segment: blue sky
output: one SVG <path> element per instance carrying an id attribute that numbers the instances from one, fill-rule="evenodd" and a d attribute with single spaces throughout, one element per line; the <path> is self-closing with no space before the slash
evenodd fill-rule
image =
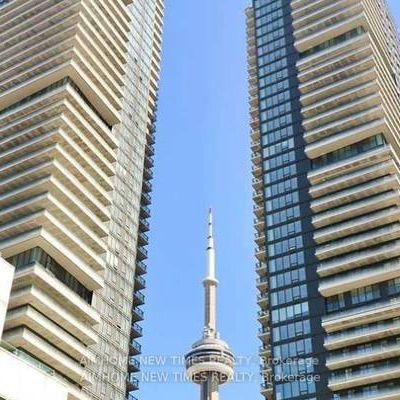
<path id="1" fill-rule="evenodd" d="M 250 159 L 247 94 L 246 49 L 244 10 L 248 0 L 166 0 L 166 11 L 163 67 L 160 97 L 153 201 L 149 272 L 147 276 L 145 335 L 143 339 L 144 361 L 155 364 L 166 362 L 169 366 L 155 365 L 144 367 L 143 383 L 138 397 L 143 400 L 188 400 L 198 398 L 198 389 L 191 384 L 178 382 L 183 369 L 178 359 L 202 333 L 203 291 L 200 283 L 205 271 L 206 220 L 208 207 L 212 206 L 214 211 L 217 253 L 217 272 L 221 283 L 219 290 L 219 331 L 239 356 L 255 356 L 259 343 L 257 338 L 255 274 L 254 269 Z M 222 398 L 231 400 L 260 399 L 258 381 L 244 382 L 222 388 Z M 388 1 L 396 17 L 400 16 L 398 0 Z M 247 367 L 244 359 L 242 372 L 257 373 L 257 366 Z M 149 376 L 150 371 L 159 375 Z M 149 357 L 160 356 L 157 360 Z"/>

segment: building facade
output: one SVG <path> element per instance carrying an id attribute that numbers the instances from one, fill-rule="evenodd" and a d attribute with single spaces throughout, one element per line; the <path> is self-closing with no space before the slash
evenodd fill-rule
<path id="1" fill-rule="evenodd" d="M 134 399 L 133 392 L 139 388 L 135 374 L 141 366 L 135 357 L 141 350 L 138 340 L 143 333 L 139 322 L 143 317 L 144 296 L 147 250 L 146 251 L 153 159 L 157 96 L 160 63 L 163 8 L 163 0 L 58 0 L 38 1 L 7 0 L 0 3 L 0 250 L 4 258 L 16 268 L 4 326 L 3 340 L 54 370 L 55 376 L 67 386 L 69 399 Z"/>
<path id="2" fill-rule="evenodd" d="M 262 363 L 262 393 L 267 399 L 332 400 L 400 399 L 400 351 L 399 168 L 399 122 L 400 108 L 399 85 L 399 44 L 397 31 L 384 0 L 255 0 L 247 12 L 248 53 L 255 223 L 256 237 L 257 279 Z"/>

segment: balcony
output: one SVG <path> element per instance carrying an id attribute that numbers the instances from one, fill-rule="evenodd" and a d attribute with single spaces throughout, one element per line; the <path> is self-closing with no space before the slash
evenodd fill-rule
<path id="1" fill-rule="evenodd" d="M 344 329 L 355 327 L 359 325 L 375 322 L 400 316 L 400 298 L 393 298 L 387 301 L 375 303 L 335 314 L 333 316 L 329 316 L 323 319 L 322 325 L 328 333 Z"/>
<path id="2" fill-rule="evenodd" d="M 313 128 L 309 129 L 305 134 L 304 137 L 307 143 L 314 142 L 322 138 L 324 138 L 346 130 L 354 128 L 363 124 L 383 117 L 383 110 L 380 104 L 376 105 L 365 110 L 361 110 L 345 117 L 339 120 L 335 120 L 325 125 L 320 126 L 316 124 Z"/>
<path id="3" fill-rule="evenodd" d="M 148 252 L 146 248 L 142 246 L 138 246 L 137 249 L 137 258 L 141 261 L 142 261 L 148 258 Z"/>
<path id="4" fill-rule="evenodd" d="M 153 157 L 145 156 L 144 160 L 144 164 L 146 168 L 152 168 L 154 166 L 154 162 L 152 158 Z"/>
<path id="5" fill-rule="evenodd" d="M 348 396 L 333 397 L 332 400 L 398 400 L 400 397 L 400 388 L 398 385 L 393 388 L 389 388 L 385 389 L 383 388 L 376 388 L 373 392 L 362 394 L 356 395 L 352 394 Z"/>
<path id="6" fill-rule="evenodd" d="M 263 191 L 261 190 L 256 190 L 258 191 L 253 191 L 253 200 L 258 204 L 263 203 L 264 197 Z"/>
<path id="7" fill-rule="evenodd" d="M 260 340 L 264 343 L 269 343 L 270 341 L 270 337 L 271 333 L 270 332 L 270 328 L 268 327 L 261 327 L 260 329 L 259 327 L 259 332 L 258 336 Z"/>
<path id="8" fill-rule="evenodd" d="M 134 339 L 130 341 L 129 346 L 129 351 L 130 355 L 135 356 L 141 354 L 142 348 L 142 346 Z"/>
<path id="9" fill-rule="evenodd" d="M 260 218 L 263 217 L 264 217 L 265 214 L 264 205 L 254 205 L 253 207 L 253 211 L 256 216 Z"/>
<path id="10" fill-rule="evenodd" d="M 132 372 L 128 375 L 127 382 L 127 386 L 129 391 L 135 391 L 139 389 L 139 381 Z"/>
<path id="11" fill-rule="evenodd" d="M 153 173 L 151 169 L 145 168 L 143 172 L 144 172 L 144 176 L 143 174 L 145 180 L 152 180 L 154 177 Z"/>
<path id="12" fill-rule="evenodd" d="M 154 131 L 149 131 L 147 137 L 147 143 L 151 145 L 154 145 L 155 143 L 155 137 L 154 132 L 155 132 L 155 128 L 151 128 L 154 129 Z"/>
<path id="13" fill-rule="evenodd" d="M 262 160 L 261 152 L 260 151 L 256 149 L 253 153 L 252 152 L 251 159 L 253 163 L 254 164 L 259 164 Z"/>
<path id="14" fill-rule="evenodd" d="M 126 400 L 139 400 L 131 393 L 129 393 Z"/>
<path id="15" fill-rule="evenodd" d="M 259 246 L 259 247 L 255 249 L 255 254 L 257 259 L 262 262 L 262 261 L 266 261 L 267 256 L 266 251 L 266 246 Z"/>
<path id="16" fill-rule="evenodd" d="M 314 236 L 315 241 L 319 244 L 328 242 L 335 240 L 365 231 L 371 230 L 373 228 L 392 223 L 400 220 L 400 208 L 396 207 L 392 207 L 365 215 L 331 226 L 321 229 L 315 231 Z"/>
<path id="17" fill-rule="evenodd" d="M 257 295 L 257 302 L 259 306 L 263 308 L 263 309 L 267 307 L 269 302 L 269 297 L 268 292 L 264 292 L 266 293 L 261 293 Z M 266 312 L 264 311 L 261 312 L 259 312 L 259 319 L 266 317 L 270 316 L 268 315 L 264 315 L 269 313 Z"/>
<path id="18" fill-rule="evenodd" d="M 257 284 L 257 288 L 261 290 L 266 290 L 268 287 L 268 278 L 267 276 L 264 276 L 257 278 L 256 282 Z M 263 266 L 263 268 L 266 268 L 266 266 Z"/>
<path id="19" fill-rule="evenodd" d="M 269 312 L 267 309 L 268 303 L 263 307 L 263 309 L 259 311 L 258 310 L 257 316 L 258 314 L 258 320 L 262 323 L 267 323 L 269 320 Z M 268 302 L 268 295 L 267 293 L 263 294 L 265 295 L 259 296 L 259 299 L 263 299 L 262 300 L 266 299 L 267 302 Z"/>
<path id="20" fill-rule="evenodd" d="M 270 382 L 265 382 L 261 384 L 261 394 L 269 400 L 273 398 L 273 384 Z"/>
<path id="21" fill-rule="evenodd" d="M 140 292 L 134 292 L 133 295 L 133 303 L 135 306 L 142 305 L 145 303 L 145 296 Z"/>
<path id="22" fill-rule="evenodd" d="M 149 241 L 149 240 L 148 236 L 144 233 L 143 232 L 139 232 L 138 237 L 138 241 L 139 245 L 144 246 L 148 245 Z"/>
<path id="23" fill-rule="evenodd" d="M 261 176 L 263 171 L 260 163 L 253 163 L 252 169 L 252 173 L 254 175 L 252 176 L 259 177 Z"/>
<path id="24" fill-rule="evenodd" d="M 250 135 L 252 140 L 255 141 L 260 139 L 260 134 L 259 130 L 252 130 Z M 257 94 L 256 90 L 255 93 L 256 94 Z"/>
<path id="25" fill-rule="evenodd" d="M 149 207 L 145 206 L 142 205 L 140 208 L 140 216 L 141 218 L 145 218 L 145 219 L 150 217 L 151 212 Z"/>
<path id="26" fill-rule="evenodd" d="M 260 151 L 261 149 L 260 141 L 258 140 L 256 140 L 251 142 L 251 148 L 253 152 L 256 151 Z"/>
<path id="27" fill-rule="evenodd" d="M 362 233 L 333 241 L 327 245 L 319 246 L 316 251 L 316 255 L 320 261 L 331 257 L 335 257 L 347 253 L 355 252 L 367 247 L 372 247 L 382 243 L 392 241 L 400 238 L 400 223 L 391 224 L 381 228 L 371 230 L 366 233 Z"/>
<path id="28" fill-rule="evenodd" d="M 355 351 L 347 352 L 344 354 L 329 357 L 327 360 L 327 367 L 331 370 L 335 370 L 357 365 L 368 364 L 373 362 L 377 362 L 396 357 L 400 357 L 400 349 L 399 345 L 393 344 L 391 345 L 387 345 L 375 346 L 368 348 L 363 351 Z"/>
<path id="29" fill-rule="evenodd" d="M 136 263 L 136 271 L 135 271 L 137 275 L 143 275 L 147 273 L 147 267 L 145 263 L 143 261 L 137 260 Z"/>
<path id="30" fill-rule="evenodd" d="M 256 266 L 256 273 L 261 277 L 258 279 L 267 279 L 266 274 L 267 276 L 267 264 L 263 262 L 258 262 Z"/>
<path id="31" fill-rule="evenodd" d="M 327 226 L 354 218 L 386 208 L 396 205 L 400 205 L 400 199 L 397 191 L 390 191 L 385 193 L 379 194 L 372 197 L 360 200 L 314 216 L 312 220 L 314 227 L 319 228 Z"/>
<path id="32" fill-rule="evenodd" d="M 140 361 L 138 360 L 134 357 L 130 356 L 128 360 L 128 368 L 130 372 L 139 372 L 140 370 Z"/>
<path id="33" fill-rule="evenodd" d="M 381 321 L 378 325 L 366 326 L 361 326 L 349 332 L 343 331 L 339 331 L 328 335 L 324 344 L 325 348 L 329 350 L 333 350 L 356 345 L 363 343 L 371 342 L 391 336 L 400 335 L 400 321 L 388 320 L 390 321 Z"/>
<path id="34" fill-rule="evenodd" d="M 365 286 L 397 278 L 400 274 L 400 259 L 394 259 L 385 263 L 375 264 L 369 267 L 366 267 L 343 273 L 339 275 L 328 278 L 322 280 L 319 287 L 319 291 L 325 298 L 336 294 L 341 293 Z"/>
<path id="35" fill-rule="evenodd" d="M 332 377 L 329 381 L 328 387 L 332 390 L 337 391 L 355 387 L 360 386 L 373 384 L 379 382 L 390 380 L 398 379 L 400 376 L 400 367 L 398 364 L 397 366 L 375 367 L 373 366 L 367 369 L 358 371 L 353 373 L 340 374 L 340 376 Z"/>
<path id="36" fill-rule="evenodd" d="M 266 237 L 264 232 L 256 232 L 255 235 L 255 241 L 258 246 L 265 244 Z"/>
<path id="37" fill-rule="evenodd" d="M 145 148 L 145 152 L 147 156 L 153 156 L 154 154 L 154 146 L 150 144 L 147 144 Z"/>
<path id="38" fill-rule="evenodd" d="M 340 256 L 332 258 L 326 261 L 321 262 L 317 270 L 318 274 L 323 277 L 347 271 L 365 266 L 379 263 L 398 256 L 400 255 L 400 239 L 386 244 L 370 248 Z"/>
<path id="39" fill-rule="evenodd" d="M 257 231 L 264 231 L 265 229 L 265 219 L 263 218 L 255 218 L 254 221 L 254 226 Z"/>
<path id="40" fill-rule="evenodd" d="M 148 193 L 142 192 L 142 194 L 141 203 L 146 206 L 150 205 L 151 203 L 151 197 Z"/>
<path id="41" fill-rule="evenodd" d="M 143 335 L 143 328 L 138 324 L 134 322 L 131 326 L 131 337 L 136 338 L 142 337 Z"/>
<path id="42" fill-rule="evenodd" d="M 261 178 L 253 178 L 252 180 L 253 188 L 256 190 L 262 189 L 263 185 L 263 179 Z"/>
<path id="43" fill-rule="evenodd" d="M 136 290 L 141 290 L 145 288 L 146 286 L 146 281 L 142 276 L 136 275 L 134 279 L 135 289 Z"/>
<path id="44" fill-rule="evenodd" d="M 339 211 L 341 206 L 347 204 L 354 204 L 354 202 L 362 200 L 399 187 L 399 184 L 397 178 L 393 176 L 388 176 L 357 185 L 329 195 L 313 201 L 311 205 L 312 210 L 317 213 L 333 209 Z"/>
<path id="45" fill-rule="evenodd" d="M 148 232 L 150 229 L 150 223 L 144 219 L 139 218 L 139 227 L 140 231 L 144 232 Z"/>
<path id="46" fill-rule="evenodd" d="M 142 184 L 142 186 L 143 192 L 148 193 L 152 192 L 152 185 L 150 181 L 148 181 L 144 180 Z"/>
<path id="47" fill-rule="evenodd" d="M 137 307 L 133 307 L 132 311 L 132 315 L 133 321 L 137 322 L 138 321 L 142 321 L 144 318 L 144 311 Z"/>
<path id="48" fill-rule="evenodd" d="M 272 351 L 272 346 L 269 344 L 264 344 L 259 347 L 259 355 L 264 358 L 269 357 L 271 357 Z"/>
<path id="49" fill-rule="evenodd" d="M 360 172 L 359 170 L 364 167 L 366 169 L 375 169 L 380 167 L 383 162 L 390 160 L 392 151 L 390 146 L 386 145 L 370 150 L 366 152 L 353 155 L 352 157 L 337 161 L 323 167 L 313 170 L 308 173 L 308 178 L 313 186 L 318 185 L 325 187 L 333 185 L 341 179 L 352 178 L 352 174 L 356 176 L 356 179 L 352 179 L 351 182 L 355 185 L 359 179 Z M 321 197 L 314 194 L 316 188 L 312 188 L 313 197 Z M 328 192 L 336 192 L 339 190 L 335 187 Z M 363 170 L 360 174 L 364 174 Z M 385 175 L 381 173 L 380 176 Z"/>

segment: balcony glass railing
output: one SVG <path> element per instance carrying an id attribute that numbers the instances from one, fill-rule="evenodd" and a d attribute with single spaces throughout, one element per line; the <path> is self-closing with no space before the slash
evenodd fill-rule
<path id="1" fill-rule="evenodd" d="M 348 339 L 352 337 L 356 337 L 358 336 L 372 334 L 375 332 L 387 329 L 400 329 L 400 320 L 392 320 L 388 321 L 379 321 L 381 322 L 361 326 L 347 330 L 343 331 L 339 331 L 328 335 L 327 338 L 327 342 L 344 339 Z"/>
<path id="2" fill-rule="evenodd" d="M 345 381 L 349 381 L 355 379 L 369 376 L 385 374 L 393 372 L 400 372 L 400 363 L 384 366 L 379 366 L 371 365 L 366 368 L 359 370 L 355 371 L 347 370 L 343 373 L 339 373 L 331 377 L 329 381 L 331 383 L 337 383 Z"/>
<path id="3" fill-rule="evenodd" d="M 151 182 L 144 180 L 143 183 L 143 190 L 148 193 L 152 191 L 152 186 Z"/>
<path id="4" fill-rule="evenodd" d="M 55 371 L 46 365 L 40 362 L 40 361 L 29 355 L 23 351 L 14 347 L 7 343 L 2 341 L 0 341 L 0 348 L 1 348 L 13 354 L 17 357 L 23 360 L 32 366 L 36 368 L 49 375 L 53 376 L 55 375 Z"/>
<path id="5" fill-rule="evenodd" d="M 387 352 L 393 350 L 400 350 L 399 345 L 393 344 L 380 344 L 376 345 L 372 345 L 371 347 L 364 347 L 366 348 L 361 347 L 354 351 L 345 352 L 328 357 L 327 363 L 331 363 L 340 361 L 353 358 L 360 357 L 367 355 L 371 355 L 375 353 L 380 354 L 383 352 Z"/>
<path id="6" fill-rule="evenodd" d="M 151 169 L 147 168 L 145 168 L 144 173 L 144 175 L 145 179 L 149 180 L 153 179 L 154 175 Z"/>
<path id="7" fill-rule="evenodd" d="M 143 272 L 146 272 L 147 271 L 147 267 L 145 263 L 143 261 L 137 260 L 136 263 L 136 267 Z"/>
<path id="8" fill-rule="evenodd" d="M 326 283 L 322 282 L 321 287 L 325 288 L 326 287 L 330 287 L 333 285 L 338 285 L 355 279 L 361 279 L 370 275 L 378 272 L 383 273 L 387 271 L 391 271 L 399 266 L 400 262 L 397 258 L 395 261 L 389 261 L 389 262 L 373 264 L 371 267 L 353 270 L 347 272 L 343 274 L 333 276 L 326 280 Z"/>
<path id="9" fill-rule="evenodd" d="M 134 292 L 134 297 L 142 303 L 146 302 L 145 301 L 145 296 L 140 292 Z"/>
<path id="10" fill-rule="evenodd" d="M 259 333 L 262 334 L 268 334 L 270 333 L 270 329 L 266 327 L 260 327 L 259 329 Z"/>
<path id="11" fill-rule="evenodd" d="M 132 329 L 136 332 L 138 333 L 136 334 L 142 335 L 143 333 L 143 329 L 139 324 L 135 323 L 132 324 Z"/>
<path id="12" fill-rule="evenodd" d="M 134 357 L 130 356 L 128 361 L 130 366 L 135 367 L 138 371 L 140 368 L 140 364 L 139 360 L 138 360 Z"/>
<path id="13" fill-rule="evenodd" d="M 136 397 L 131 394 L 128 394 L 127 399 L 128 400 L 138 400 Z"/>
<path id="14" fill-rule="evenodd" d="M 136 350 L 136 351 L 140 353 L 142 348 L 142 346 L 135 340 L 131 340 L 130 345 L 131 348 Z"/>
<path id="15" fill-rule="evenodd" d="M 6 260 L 15 266 L 17 271 L 37 265 L 38 265 L 48 272 L 52 276 L 71 290 L 87 303 L 91 305 L 92 297 L 92 292 L 90 291 L 72 275 L 43 250 L 39 247 L 35 247 L 26 251 L 13 256 Z"/>
<path id="16" fill-rule="evenodd" d="M 324 42 L 310 49 L 300 53 L 300 59 L 310 56 L 328 49 L 334 46 L 336 46 L 353 38 L 361 35 L 365 33 L 365 28 L 360 26 L 352 30 L 334 38 Z"/>
<path id="17" fill-rule="evenodd" d="M 141 254 L 142 256 L 147 258 L 148 252 L 146 248 L 142 246 L 138 246 L 138 250 Z"/>
<path id="18" fill-rule="evenodd" d="M 257 295 L 257 300 L 259 301 L 263 300 L 267 300 L 269 299 L 268 294 L 269 293 L 262 293 Z"/>
<path id="19" fill-rule="evenodd" d="M 150 208 L 146 206 L 141 206 L 141 210 L 142 214 L 146 215 L 147 216 L 151 215 L 150 214 Z"/>
<path id="20" fill-rule="evenodd" d="M 142 241 L 142 242 L 147 243 L 148 243 L 149 239 L 149 238 L 145 233 L 141 232 L 140 231 L 139 236 Z"/>
<path id="21" fill-rule="evenodd" d="M 266 390 L 273 390 L 273 384 L 270 382 L 265 382 L 261 384 L 261 388 L 263 391 Z"/>
<path id="22" fill-rule="evenodd" d="M 151 202 L 151 197 L 148 193 L 144 193 L 143 191 L 142 196 L 147 204 L 150 204 Z"/>
<path id="23" fill-rule="evenodd" d="M 144 230 L 148 231 L 150 228 L 150 224 L 147 220 L 143 219 L 141 219 L 139 220 L 140 226 L 140 228 L 143 232 Z"/>
<path id="24" fill-rule="evenodd" d="M 137 315 L 142 318 L 144 317 L 144 312 L 139 308 L 138 307 L 134 307 L 132 311 Z"/>
<path id="25" fill-rule="evenodd" d="M 316 169 L 326 167 L 341 161 L 347 160 L 375 149 L 384 146 L 386 142 L 382 134 L 378 134 L 380 135 L 373 136 L 356 143 L 324 155 L 312 161 L 312 169 Z"/>
<path id="26" fill-rule="evenodd" d="M 132 384 L 134 387 L 138 388 L 139 386 L 139 381 L 133 373 L 130 373 L 128 376 L 128 382 Z"/>
<path id="27" fill-rule="evenodd" d="M 394 385 L 388 388 L 382 387 L 375 387 L 377 386 L 372 387 L 364 388 L 364 390 L 360 390 L 359 394 L 354 392 L 347 394 L 334 394 L 331 399 L 334 400 L 363 400 L 379 398 L 384 398 L 397 395 L 400 399 L 400 385 Z"/>
<path id="28" fill-rule="evenodd" d="M 146 283 L 146 280 L 141 276 L 135 276 L 135 278 L 134 278 L 138 285 L 142 287 L 145 287 Z"/>
<path id="29" fill-rule="evenodd" d="M 146 145 L 146 153 L 150 154 L 151 155 L 155 154 L 154 153 L 154 146 L 150 144 L 148 145 Z"/>
<path id="30" fill-rule="evenodd" d="M 333 314 L 328 317 L 323 319 L 323 322 L 330 322 L 339 319 L 349 317 L 355 315 L 360 315 L 365 312 L 374 311 L 374 310 L 378 311 L 387 307 L 394 306 L 400 306 L 400 298 L 396 297 L 384 302 L 380 302 L 364 306 L 355 308 L 347 311 L 343 311 Z"/>
<path id="31" fill-rule="evenodd" d="M 145 156 L 145 163 L 148 168 L 149 168 L 153 167 L 154 163 L 153 159 L 149 156 Z"/>

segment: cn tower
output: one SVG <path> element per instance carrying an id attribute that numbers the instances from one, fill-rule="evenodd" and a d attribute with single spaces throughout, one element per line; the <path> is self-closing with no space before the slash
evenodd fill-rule
<path id="1" fill-rule="evenodd" d="M 187 374 L 191 381 L 199 385 L 201 389 L 200 400 L 219 400 L 219 386 L 230 381 L 234 373 L 234 368 L 235 358 L 233 354 L 230 350 L 228 344 L 221 340 L 217 331 L 216 300 L 216 295 L 218 284 L 216 277 L 216 269 L 212 213 L 210 209 L 209 214 L 207 248 L 207 273 L 203 283 L 205 291 L 205 305 L 204 309 L 205 317 L 203 333 L 202 339 L 193 344 L 192 349 L 185 355 L 186 368 Z"/>

